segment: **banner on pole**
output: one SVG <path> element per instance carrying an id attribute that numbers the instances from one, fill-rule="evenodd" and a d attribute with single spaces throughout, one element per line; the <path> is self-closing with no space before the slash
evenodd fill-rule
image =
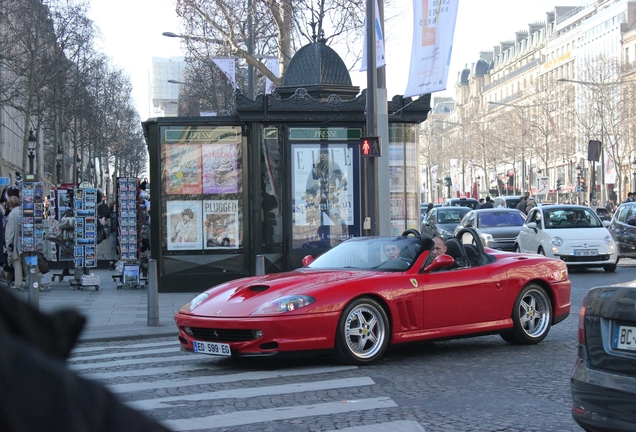
<path id="1" fill-rule="evenodd" d="M 375 26 L 376 39 L 375 37 L 376 45 L 376 68 L 380 67 L 385 66 L 385 50 L 379 11 L 379 8 L 377 0 L 375 0 Z M 364 38 L 363 53 L 361 63 L 361 67 L 360 72 L 367 71 L 367 41 L 368 39 L 366 29 L 367 29 L 366 20 L 365 18 L 365 31 Z"/>
<path id="2" fill-rule="evenodd" d="M 238 87 L 236 82 L 235 75 L 235 58 L 212 58 L 212 60 L 221 70 L 225 75 L 235 89 Z"/>
<path id="3" fill-rule="evenodd" d="M 417 96 L 437 91 L 445 90 L 448 76 L 459 0 L 413 0 L 414 22 L 411 61 L 407 86 L 403 97 Z"/>

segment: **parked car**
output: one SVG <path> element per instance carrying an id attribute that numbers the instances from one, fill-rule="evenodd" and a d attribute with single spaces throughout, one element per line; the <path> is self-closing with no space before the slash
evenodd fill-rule
<path id="1" fill-rule="evenodd" d="M 508 196 L 502 196 L 500 197 L 505 199 L 506 205 L 507 208 L 516 209 L 516 208 L 522 197 L 521 195 L 512 195 Z"/>
<path id="2" fill-rule="evenodd" d="M 420 221 L 421 225 L 423 223 L 427 213 L 429 203 L 421 203 L 420 210 Z M 441 207 L 443 203 L 434 203 L 433 207 Z"/>
<path id="3" fill-rule="evenodd" d="M 609 231 L 617 246 L 618 254 L 619 257 L 636 258 L 636 202 L 628 202 L 620 205 L 615 212 L 610 222 Z"/>
<path id="4" fill-rule="evenodd" d="M 535 255 L 521 256 L 510 252 L 485 251 L 474 230 L 466 229 L 475 244 L 462 244 L 456 239 L 447 240 L 448 253 L 434 257 L 431 253 L 435 241 L 409 229 L 401 237 L 356 237 L 341 243 L 315 259 L 307 255 L 303 260 L 304 267 L 290 272 L 254 276 L 223 283 L 198 295 L 175 314 L 181 348 L 186 351 L 221 356 L 271 356 L 313 351 L 330 351 L 343 363 L 363 365 L 377 361 L 389 346 L 433 340 L 497 333 L 506 341 L 513 344 L 535 344 L 544 340 L 552 326 L 564 320 L 569 315 L 571 286 L 566 265 L 561 261 Z M 396 259 L 389 259 L 385 251 L 398 245 L 400 252 Z"/>
<path id="5" fill-rule="evenodd" d="M 454 236 L 463 228 L 473 228 L 478 234 L 484 246 L 488 248 L 511 251 L 515 251 L 516 243 L 516 239 L 525 221 L 525 214 L 516 209 L 506 208 L 501 208 L 497 209 L 479 209 L 468 212 L 462 219 L 455 229 Z"/>
<path id="6" fill-rule="evenodd" d="M 636 288 L 624 286 L 595 287 L 589 290 L 582 304 L 579 315 L 577 360 L 570 381 L 572 400 L 572 417 L 581 427 L 590 432 L 613 431 L 636 431 Z"/>
<path id="7" fill-rule="evenodd" d="M 471 209 L 475 209 L 479 206 L 479 201 L 473 198 L 459 197 L 461 198 L 448 198 L 444 200 L 443 206 L 457 206 L 470 207 Z"/>
<path id="8" fill-rule="evenodd" d="M 547 205 L 531 209 L 517 239 L 517 252 L 536 253 L 561 259 L 569 266 L 576 267 L 601 267 L 608 272 L 612 272 L 616 270 L 618 260 L 617 249 L 613 239 L 608 230 L 609 222 L 603 222 L 599 219 L 594 210 L 586 206 L 572 205 Z"/>
<path id="9" fill-rule="evenodd" d="M 446 207 L 434 208 L 427 214 L 421 227 L 421 231 L 422 235 L 429 237 L 439 236 L 445 239 L 448 239 L 454 236 L 454 232 L 456 227 L 467 213 L 471 211 L 470 207 L 456 206 L 454 207 Z"/>
<path id="10" fill-rule="evenodd" d="M 595 210 L 597 214 L 602 221 L 606 220 L 609 221 L 612 219 L 613 214 L 607 208 L 603 207 L 597 207 Z"/>

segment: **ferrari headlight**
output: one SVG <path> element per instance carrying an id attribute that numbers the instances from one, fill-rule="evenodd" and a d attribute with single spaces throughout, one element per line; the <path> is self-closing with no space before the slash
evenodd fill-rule
<path id="1" fill-rule="evenodd" d="M 605 236 L 604 240 L 607 245 L 612 245 L 613 243 L 613 237 L 612 239 L 611 235 L 606 235 L 608 236 Z"/>
<path id="2" fill-rule="evenodd" d="M 551 243 L 556 246 L 562 246 L 563 244 L 563 239 L 560 237 L 554 237 L 551 239 Z"/>
<path id="3" fill-rule="evenodd" d="M 290 296 L 285 296 L 272 301 L 258 308 L 253 314 L 273 314 L 289 312 L 297 310 L 301 308 L 315 303 L 315 298 L 309 296 L 299 295 L 292 295 Z"/>
<path id="4" fill-rule="evenodd" d="M 198 295 L 192 300 L 189 302 L 188 307 L 190 311 L 191 311 L 199 305 L 209 297 L 208 293 L 205 292 Z"/>

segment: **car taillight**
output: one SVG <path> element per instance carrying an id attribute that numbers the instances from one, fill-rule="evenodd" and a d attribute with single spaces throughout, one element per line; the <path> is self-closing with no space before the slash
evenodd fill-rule
<path id="1" fill-rule="evenodd" d="M 585 324 L 586 309 L 586 305 L 587 295 L 583 301 L 579 314 L 578 335 L 578 341 L 580 345 L 586 345 Z"/>

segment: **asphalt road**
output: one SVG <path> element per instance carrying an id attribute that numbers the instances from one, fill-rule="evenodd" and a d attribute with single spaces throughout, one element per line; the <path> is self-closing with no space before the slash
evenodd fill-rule
<path id="1" fill-rule="evenodd" d="M 317 357 L 300 360 L 255 359 L 241 360 L 180 353 L 176 339 L 161 338 L 138 342 L 101 342 L 80 344 L 70 362 L 72 369 L 107 384 L 124 401 L 176 430 L 247 431 L 376 431 L 581 431 L 570 415 L 569 377 L 576 357 L 578 313 L 584 294 L 593 286 L 630 282 L 636 279 L 636 260 L 622 260 L 616 273 L 594 270 L 572 271 L 570 277 L 573 283 L 571 316 L 553 328 L 542 343 L 532 346 L 513 346 L 506 343 L 497 335 L 424 344 L 389 351 L 379 363 L 365 367 L 341 366 L 328 357 Z"/>

